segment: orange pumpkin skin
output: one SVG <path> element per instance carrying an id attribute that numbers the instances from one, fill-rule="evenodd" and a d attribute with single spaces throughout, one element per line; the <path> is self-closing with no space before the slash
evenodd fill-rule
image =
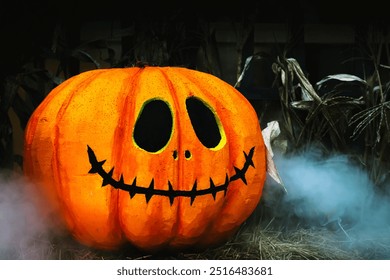
<path id="1" fill-rule="evenodd" d="M 96 248 L 115 249 L 128 242 L 143 250 L 181 249 L 191 247 L 201 248 L 220 244 L 227 241 L 250 215 L 260 200 L 266 175 L 266 152 L 256 112 L 248 101 L 233 87 L 212 75 L 180 67 L 132 67 L 126 68 L 93 70 L 82 73 L 66 81 L 53 90 L 32 114 L 25 132 L 24 170 L 26 175 L 39 186 L 48 202 L 59 211 L 59 216 L 76 239 L 82 243 Z M 199 112 L 206 114 L 204 118 L 197 116 Z M 215 137 L 208 140 L 209 133 Z M 214 126 L 208 127 L 210 121 Z"/>

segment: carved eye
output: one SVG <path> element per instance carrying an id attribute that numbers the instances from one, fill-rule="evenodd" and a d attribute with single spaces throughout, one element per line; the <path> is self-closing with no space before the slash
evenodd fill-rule
<path id="1" fill-rule="evenodd" d="M 151 99 L 145 103 L 139 115 L 134 128 L 133 137 L 136 144 L 141 148 L 149 152 L 157 152 L 162 149 L 167 145 L 172 134 L 173 128 L 173 119 L 172 114 L 170 108 L 167 103 L 161 100 L 157 99 Z"/>
<path id="2" fill-rule="evenodd" d="M 204 102 L 200 99 L 195 97 L 190 97 L 186 99 L 186 105 L 189 116 L 196 135 L 202 144 L 206 147 L 211 149 L 215 148 L 220 144 L 223 137 L 223 132 L 222 127 L 218 118 L 214 111 Z"/>

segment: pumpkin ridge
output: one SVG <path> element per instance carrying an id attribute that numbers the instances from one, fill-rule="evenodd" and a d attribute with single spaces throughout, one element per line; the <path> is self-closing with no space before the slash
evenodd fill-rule
<path id="1" fill-rule="evenodd" d="M 24 154 L 30 155 L 26 150 L 30 149 L 34 141 L 34 137 L 38 126 L 41 119 L 41 116 L 44 112 L 47 106 L 47 105 L 51 103 L 53 99 L 57 97 L 57 93 L 62 91 L 65 88 L 75 82 L 76 77 L 71 78 L 65 81 L 60 84 L 47 95 L 45 99 L 41 102 L 35 110 L 34 115 L 30 118 L 26 127 L 25 136 Z M 31 167 L 34 165 L 30 163 L 26 164 L 25 162 L 24 167 Z M 93 74 L 91 73 L 86 73 L 82 75 Z"/>
<path id="2" fill-rule="evenodd" d="M 132 112 L 133 108 L 132 102 L 129 102 L 134 95 L 134 88 L 137 87 L 133 85 L 137 83 L 142 69 L 138 68 L 129 68 L 127 69 L 118 69 L 118 71 L 124 71 L 128 75 L 124 81 L 124 86 L 122 86 L 119 94 L 119 97 L 122 93 L 124 97 L 121 102 L 117 103 L 123 104 L 119 110 L 121 113 L 119 114 L 120 116 L 117 122 L 118 124 L 115 129 L 113 133 L 113 138 L 111 150 L 116 152 L 112 152 L 111 161 L 118 163 L 116 167 L 121 170 L 123 162 L 117 160 L 123 158 L 124 150 L 115 148 L 123 146 L 123 142 L 127 140 L 122 136 L 129 132 L 126 131 L 128 126 L 127 123 L 130 116 L 129 112 Z M 119 206 L 119 195 L 116 191 L 115 200 L 116 201 L 113 205 L 112 212 L 115 217 L 116 224 L 120 224 L 120 216 L 118 212 Z M 107 72 L 108 76 L 110 73 L 110 69 Z M 137 71 L 131 71 L 135 69 Z M 111 171 L 114 172 L 114 169 Z"/>
<path id="3" fill-rule="evenodd" d="M 102 71 L 97 71 L 99 72 L 94 72 L 95 75 L 90 75 L 87 79 L 83 80 L 78 83 L 70 83 L 69 87 L 70 86 L 77 87 L 78 89 L 65 98 L 65 99 L 62 103 L 56 116 L 55 121 L 54 129 L 53 146 L 57 148 L 53 150 L 53 160 L 56 164 L 59 160 L 58 155 L 59 151 L 58 151 L 57 147 L 59 147 L 60 137 L 60 126 L 57 124 L 60 122 L 64 115 L 73 98 L 77 93 L 82 92 L 82 89 L 88 86 L 95 78 L 103 73 Z M 60 176 L 61 172 L 58 170 L 56 170 L 58 174 L 57 173 L 57 178 L 58 178 L 62 177 Z M 53 168 L 53 172 L 54 172 L 56 168 L 54 166 Z M 62 186 L 61 182 L 59 185 Z"/>
<path id="4" fill-rule="evenodd" d="M 98 161 L 95 153 L 91 147 L 87 144 L 87 151 L 90 164 L 91 164 L 91 168 L 88 173 L 93 174 L 98 174 L 103 178 L 102 187 L 110 185 L 115 189 L 120 189 L 129 192 L 131 199 L 136 194 L 144 194 L 147 202 L 155 195 L 168 197 L 171 205 L 172 205 L 176 197 L 190 197 L 191 199 L 190 205 L 192 205 L 196 197 L 211 194 L 215 201 L 216 194 L 223 191 L 225 196 L 226 195 L 230 182 L 241 179 L 247 186 L 245 175 L 250 166 L 255 167 L 252 160 L 254 153 L 255 146 L 251 148 L 248 154 L 244 151 L 245 163 L 241 169 L 234 166 L 236 174 L 230 177 L 226 173 L 226 178 L 224 183 L 220 185 L 215 185 L 211 177 L 210 180 L 210 184 L 208 188 L 198 190 L 196 179 L 191 190 L 175 190 L 169 180 L 168 182 L 169 190 L 161 189 L 154 189 L 154 179 L 152 179 L 150 184 L 148 187 L 136 186 L 136 177 L 131 185 L 124 182 L 123 174 L 121 174 L 119 180 L 115 180 L 112 176 L 114 168 L 113 166 L 109 172 L 107 172 L 102 168 L 106 160 Z"/>
<path id="5" fill-rule="evenodd" d="M 172 135 L 178 135 L 177 147 L 177 151 L 181 152 L 183 148 L 182 146 L 183 138 L 181 132 L 179 131 L 181 127 L 181 119 L 182 118 L 178 117 L 179 112 L 177 112 L 180 103 L 177 96 L 177 90 L 174 85 L 169 75 L 170 72 L 177 73 L 177 68 L 167 67 L 162 68 L 157 68 L 160 72 L 166 81 L 167 85 L 172 93 L 176 94 L 171 94 L 174 105 L 172 108 L 173 125 L 172 128 Z M 174 236 L 179 232 L 182 227 L 182 221 L 180 213 L 183 206 L 182 203 L 182 199 L 178 198 L 177 201 L 177 207 L 175 223 L 173 224 L 172 231 L 171 240 L 174 240 L 176 238 Z M 185 176 L 183 167 L 184 163 L 182 161 L 181 164 L 178 168 L 183 173 L 178 173 L 177 181 L 181 184 L 183 176 Z M 175 198 L 169 198 L 171 207 Z M 171 183 L 168 179 L 168 187 L 171 188 Z M 195 198 L 191 198 L 191 206 Z M 196 180 L 195 180 L 193 188 L 196 187 Z"/>
<path id="6" fill-rule="evenodd" d="M 113 146 L 112 150 L 114 150 L 118 152 L 116 155 L 117 158 L 121 158 L 121 154 L 123 154 L 123 151 L 115 149 L 115 147 L 120 146 L 119 142 L 124 142 L 123 134 L 126 134 L 126 132 L 123 132 L 123 128 L 127 128 L 126 120 L 130 117 L 129 111 L 131 113 L 133 108 L 129 108 L 131 103 L 129 100 L 134 97 L 134 93 L 137 87 L 139 82 L 139 78 L 141 74 L 143 69 L 139 69 L 135 74 L 131 73 L 126 82 L 126 88 L 122 87 L 122 91 L 125 95 L 124 99 L 122 108 L 120 110 L 122 114 L 118 121 L 118 125 L 114 132 L 114 137 Z M 123 114 L 126 117 L 122 117 Z M 127 90 L 129 87 L 130 91 Z"/>
<path id="7" fill-rule="evenodd" d="M 79 81 L 70 80 L 68 87 L 76 87 L 78 90 L 73 91 L 69 96 L 67 96 L 60 107 L 55 119 L 54 132 L 53 142 L 53 146 L 56 147 L 53 151 L 52 167 L 52 171 L 56 174 L 57 186 L 61 193 L 66 193 L 64 192 L 63 175 L 63 171 L 60 167 L 59 161 L 59 157 L 60 149 L 56 149 L 60 146 L 60 127 L 58 124 L 63 117 L 74 96 L 83 91 L 82 89 L 85 88 L 99 76 L 104 74 L 105 70 L 95 70 L 87 74 L 91 74 L 86 79 Z M 75 217 L 73 211 L 66 211 L 69 221 L 75 221 Z M 61 200 L 62 208 L 69 209 L 69 205 L 65 205 L 64 200 Z M 72 222 L 72 226 L 76 225 Z"/>

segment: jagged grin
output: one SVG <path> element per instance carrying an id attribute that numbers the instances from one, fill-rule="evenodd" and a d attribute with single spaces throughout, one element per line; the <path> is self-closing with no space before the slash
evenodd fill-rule
<path id="1" fill-rule="evenodd" d="M 211 177 L 210 180 L 210 184 L 208 188 L 199 190 L 197 188 L 197 182 L 196 179 L 191 190 L 175 190 L 168 179 L 168 190 L 156 189 L 154 187 L 154 179 L 152 179 L 148 187 L 144 187 L 136 185 L 136 176 L 131 184 L 124 183 L 123 173 L 118 180 L 112 178 L 114 167 L 108 172 L 103 169 L 103 165 L 106 160 L 98 161 L 94 151 L 88 145 L 88 153 L 89 161 L 91 165 L 90 174 L 99 174 L 103 180 L 102 187 L 109 185 L 116 189 L 120 189 L 128 192 L 131 199 L 137 194 L 141 194 L 145 195 L 146 201 L 147 203 L 154 195 L 168 197 L 171 205 L 172 205 L 176 197 L 189 197 L 192 205 L 196 197 L 198 196 L 211 194 L 215 200 L 217 192 L 222 192 L 226 195 L 230 182 L 241 179 L 246 186 L 247 182 L 245 176 L 246 172 L 250 166 L 255 167 L 252 160 L 255 146 L 251 148 L 248 154 L 244 151 L 245 163 L 241 169 L 234 166 L 235 174 L 229 178 L 228 174 L 226 174 L 225 181 L 222 185 L 215 185 Z"/>

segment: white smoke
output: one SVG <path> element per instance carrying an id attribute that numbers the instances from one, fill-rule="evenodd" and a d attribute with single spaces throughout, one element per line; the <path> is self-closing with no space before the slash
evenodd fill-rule
<path id="1" fill-rule="evenodd" d="M 49 211 L 41 211 L 45 208 L 38 207 L 41 205 L 34 186 L 20 175 L 8 175 L 0 174 L 0 259 L 45 259 L 49 257 L 51 249 L 51 245 L 48 237 L 52 228 L 48 223 Z"/>
<path id="2" fill-rule="evenodd" d="M 390 198 L 378 192 L 378 188 L 373 183 L 364 169 L 345 155 L 324 156 L 319 150 L 310 149 L 304 152 L 290 156 L 276 155 L 274 160 L 287 191 L 278 201 L 272 197 L 275 193 L 272 188 L 265 193 L 265 201 L 275 209 L 275 214 L 285 218 L 287 223 L 292 220 L 306 225 L 330 227 L 344 233 L 350 241 L 359 241 L 365 239 L 379 238 L 381 234 L 390 234 Z"/>

